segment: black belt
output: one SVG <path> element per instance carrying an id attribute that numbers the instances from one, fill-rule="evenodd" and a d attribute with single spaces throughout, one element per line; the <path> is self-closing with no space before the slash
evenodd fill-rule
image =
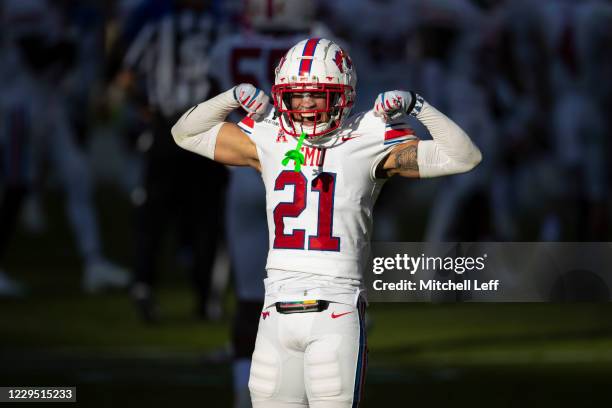
<path id="1" fill-rule="evenodd" d="M 275 306 L 278 313 L 285 314 L 298 313 L 315 312 L 319 312 L 323 311 L 327 309 L 329 305 L 329 301 L 321 300 L 307 300 L 304 301 L 276 302 Z"/>

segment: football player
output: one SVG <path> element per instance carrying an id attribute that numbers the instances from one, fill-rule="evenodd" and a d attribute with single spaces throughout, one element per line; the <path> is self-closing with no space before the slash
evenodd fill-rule
<path id="1" fill-rule="evenodd" d="M 359 405 L 366 364 L 366 338 L 364 324 L 365 301 L 361 281 L 369 258 L 373 205 L 386 179 L 394 175 L 412 178 L 441 176 L 469 171 L 481 161 L 481 153 L 461 128 L 413 92 L 395 91 L 379 94 L 372 110 L 348 117 L 355 100 L 356 72 L 349 55 L 335 43 L 323 38 L 311 38 L 299 42 L 287 52 L 276 67 L 272 107 L 267 94 L 249 84 L 241 84 L 188 110 L 172 128 L 172 135 L 179 146 L 224 164 L 253 167 L 260 172 L 265 186 L 269 241 L 264 307 L 261 314 L 249 383 L 253 407 L 349 407 Z M 414 115 L 431 133 L 433 140 L 420 141 L 403 121 L 406 115 Z M 225 122 L 226 116 L 241 105 L 249 114 L 238 124 Z"/>
<path id="2" fill-rule="evenodd" d="M 12 0 L 0 3 L 1 26 L 0 31 L 0 52 L 3 63 L 0 69 L 1 90 L 0 98 L 0 150 L 2 157 L 0 167 L 0 184 L 7 182 L 7 189 L 0 200 L 0 256 L 12 236 L 18 216 L 28 194 L 35 194 L 48 169 L 44 165 L 46 160 L 66 194 L 65 206 L 79 254 L 83 262 L 82 287 L 86 293 L 96 293 L 109 288 L 126 288 L 130 277 L 124 269 L 108 260 L 104 254 L 93 197 L 93 182 L 86 153 L 80 148 L 77 139 L 75 122 L 70 112 L 71 105 L 67 84 L 68 78 L 80 68 L 71 65 L 72 38 L 60 22 L 67 18 L 56 4 L 46 1 L 24 1 Z M 9 293 L 24 293 L 19 284 L 3 279 L 0 272 L 0 297 L 4 286 Z"/>

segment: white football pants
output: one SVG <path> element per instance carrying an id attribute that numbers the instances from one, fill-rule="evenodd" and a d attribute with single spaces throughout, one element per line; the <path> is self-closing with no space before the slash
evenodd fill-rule
<path id="1" fill-rule="evenodd" d="M 328 309 L 320 312 L 280 314 L 273 305 L 264 309 L 261 314 L 255 349 L 253 355 L 249 383 L 253 408 L 307 407 L 316 408 L 341 408 L 358 407 L 364 383 L 367 360 L 367 349 L 365 327 L 365 302 L 360 299 L 357 306 L 330 302 Z"/>

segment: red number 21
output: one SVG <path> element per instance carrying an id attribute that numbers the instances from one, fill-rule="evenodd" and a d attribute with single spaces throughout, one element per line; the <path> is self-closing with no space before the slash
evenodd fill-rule
<path id="1" fill-rule="evenodd" d="M 275 229 L 274 248 L 287 249 L 304 249 L 305 243 L 305 229 L 294 229 L 288 234 L 284 234 L 284 218 L 289 217 L 294 218 L 299 216 L 307 206 L 307 179 L 302 173 L 289 170 L 285 170 L 279 174 L 275 182 L 275 190 L 283 190 L 290 185 L 294 186 L 293 202 L 280 202 L 273 211 Z M 340 251 L 340 238 L 332 236 L 333 222 L 333 212 L 335 185 L 335 173 L 321 173 L 311 181 L 311 190 L 319 193 L 317 228 L 317 235 L 308 237 L 308 250 L 331 251 Z"/>

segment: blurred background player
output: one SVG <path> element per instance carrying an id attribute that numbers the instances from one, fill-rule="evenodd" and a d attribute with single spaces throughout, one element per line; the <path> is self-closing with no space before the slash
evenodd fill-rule
<path id="1" fill-rule="evenodd" d="M 28 192 L 36 197 L 41 197 L 37 192 L 43 187 L 43 164 L 49 163 L 54 174 L 66 193 L 66 210 L 84 266 L 82 286 L 86 292 L 96 292 L 109 287 L 126 287 L 128 282 L 127 272 L 107 260 L 103 255 L 97 218 L 92 199 L 93 189 L 89 163 L 83 148 L 79 145 L 76 129 L 77 118 L 83 121 L 86 117 L 81 107 L 75 111 L 71 91 L 75 89 L 70 81 L 71 74 L 80 70 L 75 63 L 81 55 L 73 32 L 69 13 L 57 4 L 41 0 L 22 1 L 7 1 L 2 3 L 3 53 L 7 56 L 3 82 L 2 105 L 3 122 L 7 124 L 0 137 L 4 155 L 5 173 L 8 188 L 2 198 L 1 215 L 3 226 L 0 252 L 4 250 L 10 236 L 14 230 L 17 217 Z"/>
<path id="2" fill-rule="evenodd" d="M 169 0 L 149 0 L 141 3 L 125 21 L 123 34 L 117 43 L 122 67 L 116 82 L 129 91 L 139 110 L 141 119 L 149 130 L 139 142 L 145 151 L 144 170 L 141 193 L 136 199 L 136 260 L 134 268 L 134 282 L 131 293 L 141 317 L 146 322 L 155 322 L 158 317 L 153 291 L 156 281 L 156 266 L 163 243 L 172 225 L 176 226 L 180 248 L 179 259 L 190 269 L 197 297 L 196 313 L 203 318 L 208 318 L 207 302 L 210 290 L 211 273 L 218 243 L 221 239 L 227 171 L 223 166 L 206 159 L 188 154 L 176 146 L 168 135 L 172 124 L 185 109 L 217 92 L 208 77 L 210 49 L 218 36 L 220 21 L 211 1 Z M 200 184 L 179 175 L 198 174 L 202 177 Z"/>
<path id="3" fill-rule="evenodd" d="M 265 268 L 268 249 L 268 227 L 265 216 L 265 190 L 260 174 L 250 167 L 231 167 L 227 198 L 226 217 L 226 234 L 237 302 L 237 308 L 234 318 L 232 339 L 234 358 L 233 368 L 235 401 L 235 407 L 251 407 L 248 383 L 251 359 L 254 348 L 260 313 L 263 308 Z M 211 76 L 219 85 L 221 89 L 228 89 L 238 83 L 247 82 L 269 93 L 274 82 L 274 70 L 282 56 L 297 42 L 308 36 L 325 35 L 326 28 L 315 22 L 316 2 L 308 0 L 246 0 L 240 18 L 241 32 L 220 39 L 211 54 Z M 288 143 L 290 139 L 279 132 L 278 139 Z M 234 122 L 242 118 L 235 113 Z"/>
<path id="4" fill-rule="evenodd" d="M 553 156 L 566 180 L 560 202 L 568 201 L 563 213 L 549 213 L 547 220 L 557 226 L 557 235 L 546 238 L 564 240 L 573 235 L 580 241 L 604 241 L 609 224 L 609 211 L 606 204 L 609 200 L 610 171 L 606 159 L 610 153 L 609 133 L 612 126 L 609 113 L 612 102 L 612 80 L 609 74 L 612 67 L 612 32 L 609 27 L 612 22 L 612 3 L 600 1 L 578 3 L 559 0 L 546 5 L 542 13 L 548 28 L 551 65 L 551 77 L 553 81 L 554 106 L 551 117 L 555 137 Z"/>
<path id="5" fill-rule="evenodd" d="M 473 139 L 482 151 L 487 160 L 472 172 L 438 180 L 434 183 L 438 189 L 437 197 L 430 209 L 424 240 L 430 242 L 464 240 L 491 239 L 499 231 L 492 231 L 490 219 L 504 208 L 501 203 L 493 202 L 496 195 L 491 191 L 490 176 L 494 170 L 490 165 L 495 162 L 493 158 L 495 145 L 491 137 L 494 132 L 494 124 L 482 84 L 487 68 L 485 64 L 477 64 L 481 59 L 481 34 L 484 28 L 484 15 L 469 1 L 437 0 L 419 3 L 415 10 L 415 33 L 409 38 L 406 63 L 411 65 L 410 72 L 417 88 L 431 94 L 437 105 L 442 106 Z M 474 223 L 472 215 L 458 216 L 472 212 L 481 214 L 482 222 Z"/>
<path id="6" fill-rule="evenodd" d="M 3 259 L 15 230 L 19 213 L 29 186 L 32 182 L 32 170 L 28 160 L 32 157 L 31 146 L 31 133 L 29 129 L 33 124 L 26 115 L 28 101 L 21 99 L 19 89 L 24 89 L 28 85 L 27 81 L 22 81 L 23 77 L 18 60 L 17 51 L 6 42 L 6 36 L 2 34 L 0 53 L 3 63 L 0 67 L 0 85 L 3 91 L 0 95 L 0 119 L 3 124 L 0 128 L 0 149 L 1 155 L 0 181 L 0 267 L 3 263 Z M 19 296 L 25 292 L 22 284 L 12 278 L 4 271 L 0 269 L 0 297 Z"/>

